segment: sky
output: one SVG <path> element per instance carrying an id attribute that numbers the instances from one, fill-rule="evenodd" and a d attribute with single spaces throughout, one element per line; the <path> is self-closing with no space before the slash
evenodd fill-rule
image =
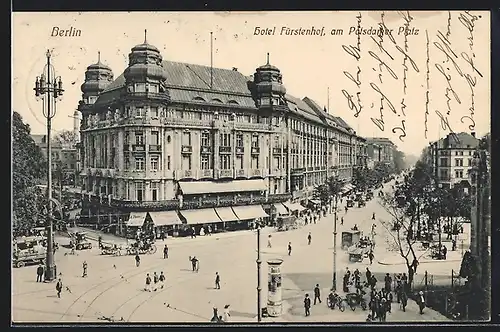
<path id="1" fill-rule="evenodd" d="M 56 73 L 62 77 L 65 93 L 58 105 L 53 124 L 53 130 L 72 129 L 73 114 L 81 97 L 80 87 L 83 82 L 86 67 L 97 61 L 97 53 L 101 53 L 101 61 L 111 67 L 116 78 L 127 68 L 130 49 L 144 41 L 144 30 L 147 29 L 147 41 L 157 47 L 165 60 L 205 65 L 210 65 L 210 32 L 213 32 L 213 66 L 221 68 L 236 68 L 245 75 L 252 75 L 257 67 L 266 63 L 266 54 L 270 52 L 270 62 L 281 70 L 287 93 L 299 98 L 307 96 L 322 106 L 328 106 L 330 113 L 343 118 L 361 137 L 389 137 L 404 153 L 418 155 L 427 144 L 451 132 L 471 132 L 471 117 L 475 124 L 474 130 L 479 137 L 490 131 L 490 17 L 488 12 L 324 12 L 158 12 L 13 13 L 13 85 L 13 111 L 19 112 L 37 135 L 46 132 L 41 102 L 36 100 L 33 89 L 36 76 L 42 73 L 46 61 L 45 52 L 50 48 Z M 320 35 L 287 35 L 287 28 L 318 31 Z M 72 29 L 81 31 L 80 36 L 51 36 L 55 30 Z M 274 35 L 255 34 L 266 29 L 274 31 Z M 382 29 L 383 37 L 369 34 Z M 355 35 L 360 27 L 365 34 Z"/>

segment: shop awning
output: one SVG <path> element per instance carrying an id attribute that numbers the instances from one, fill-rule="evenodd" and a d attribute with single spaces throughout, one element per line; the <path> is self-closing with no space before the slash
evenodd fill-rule
<path id="1" fill-rule="evenodd" d="M 232 207 L 233 210 L 237 217 L 241 220 L 248 220 L 265 217 L 268 217 L 268 215 L 263 209 L 261 205 L 247 205 L 249 206 L 244 206 Z"/>
<path id="2" fill-rule="evenodd" d="M 306 209 L 301 205 L 297 203 L 287 202 L 282 204 L 285 205 L 289 211 L 302 211 Z"/>
<path id="3" fill-rule="evenodd" d="M 178 225 L 182 224 L 182 222 L 178 215 L 176 211 L 163 211 L 159 212 L 149 212 L 155 226 L 163 226 L 174 225 Z"/>
<path id="4" fill-rule="evenodd" d="M 238 218 L 233 211 L 231 207 L 224 207 L 222 208 L 215 208 L 215 210 L 218 216 L 223 222 L 227 222 L 236 221 L 238 220 Z"/>
<path id="5" fill-rule="evenodd" d="M 186 220 L 189 225 L 217 222 L 221 222 L 221 219 L 217 215 L 213 208 L 207 208 L 203 209 L 181 210 L 180 213 Z"/>
<path id="6" fill-rule="evenodd" d="M 351 184 L 347 184 L 342 188 L 342 192 L 345 193 L 350 191 L 355 188 L 355 186 Z"/>
<path id="7" fill-rule="evenodd" d="M 129 219 L 126 223 L 127 226 L 130 227 L 142 227 L 144 223 L 146 218 L 147 212 L 131 212 L 129 218 Z"/>
<path id="8" fill-rule="evenodd" d="M 238 180 L 222 182 L 208 181 L 199 181 L 183 182 L 179 182 L 180 187 L 184 195 L 200 194 L 211 193 L 218 193 L 260 191 L 266 191 L 267 187 L 265 181 L 262 179 L 252 179 L 250 180 Z"/>
<path id="9" fill-rule="evenodd" d="M 278 214 L 283 215 L 287 215 L 288 213 L 288 211 L 284 205 L 280 203 L 275 203 L 277 204 L 273 204 Z"/>
<path id="10" fill-rule="evenodd" d="M 311 199 L 312 200 L 308 200 L 312 203 L 318 205 L 322 204 L 321 203 L 319 200 Z"/>

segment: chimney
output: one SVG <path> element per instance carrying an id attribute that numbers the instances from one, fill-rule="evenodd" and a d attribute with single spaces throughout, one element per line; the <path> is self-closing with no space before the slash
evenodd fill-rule
<path id="1" fill-rule="evenodd" d="M 238 71 L 238 68 L 234 67 L 232 67 L 232 71 Z"/>
<path id="2" fill-rule="evenodd" d="M 471 136 L 475 138 L 476 138 L 476 133 L 475 132 L 471 132 Z"/>

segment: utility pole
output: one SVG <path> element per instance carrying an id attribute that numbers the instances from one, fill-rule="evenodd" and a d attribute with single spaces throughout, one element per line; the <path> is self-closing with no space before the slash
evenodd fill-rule
<path id="1" fill-rule="evenodd" d="M 43 110 L 43 114 L 47 121 L 47 195 L 48 199 L 47 216 L 47 242 L 46 265 L 44 281 L 49 282 L 56 279 L 56 266 L 54 261 L 53 240 L 53 229 L 52 206 L 53 202 L 52 195 L 52 167 L 51 144 L 51 122 L 56 113 L 56 102 L 57 98 L 61 97 L 64 91 L 62 87 L 62 82 L 61 77 L 55 77 L 55 70 L 51 63 L 51 54 L 49 49 L 46 53 L 47 62 L 41 75 L 36 77 L 34 92 L 37 98 L 41 98 L 44 104 Z"/>
<path id="2" fill-rule="evenodd" d="M 335 196 L 334 213 L 333 238 L 333 266 L 332 287 L 332 291 L 336 292 L 337 280 L 337 273 L 336 269 L 337 265 L 336 263 L 337 259 L 337 215 L 338 199 L 338 195 L 336 192 Z"/>
<path id="3" fill-rule="evenodd" d="M 261 227 L 260 222 L 257 227 L 257 261 L 256 259 L 257 267 L 257 309 L 258 313 L 257 317 L 259 323 L 262 319 L 261 300 L 261 289 L 262 291 L 261 284 L 261 263 L 262 263 L 260 255 L 260 231 Z"/>

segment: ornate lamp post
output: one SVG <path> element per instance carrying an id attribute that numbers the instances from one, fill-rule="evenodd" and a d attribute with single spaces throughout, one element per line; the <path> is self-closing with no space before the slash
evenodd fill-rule
<path id="1" fill-rule="evenodd" d="M 60 76 L 56 77 L 54 68 L 51 64 L 51 53 L 48 49 L 46 53 L 47 62 L 41 75 L 36 77 L 35 85 L 34 89 L 36 97 L 42 99 L 43 107 L 43 114 L 47 121 L 47 161 L 48 165 L 47 180 L 47 194 L 48 198 L 47 219 L 47 250 L 45 276 L 45 281 L 49 282 L 56 279 L 56 266 L 54 260 L 53 241 L 52 202 L 53 204 L 52 193 L 52 173 L 51 138 L 51 121 L 56 113 L 56 100 L 61 97 L 64 91 L 62 87 L 62 81 Z"/>

